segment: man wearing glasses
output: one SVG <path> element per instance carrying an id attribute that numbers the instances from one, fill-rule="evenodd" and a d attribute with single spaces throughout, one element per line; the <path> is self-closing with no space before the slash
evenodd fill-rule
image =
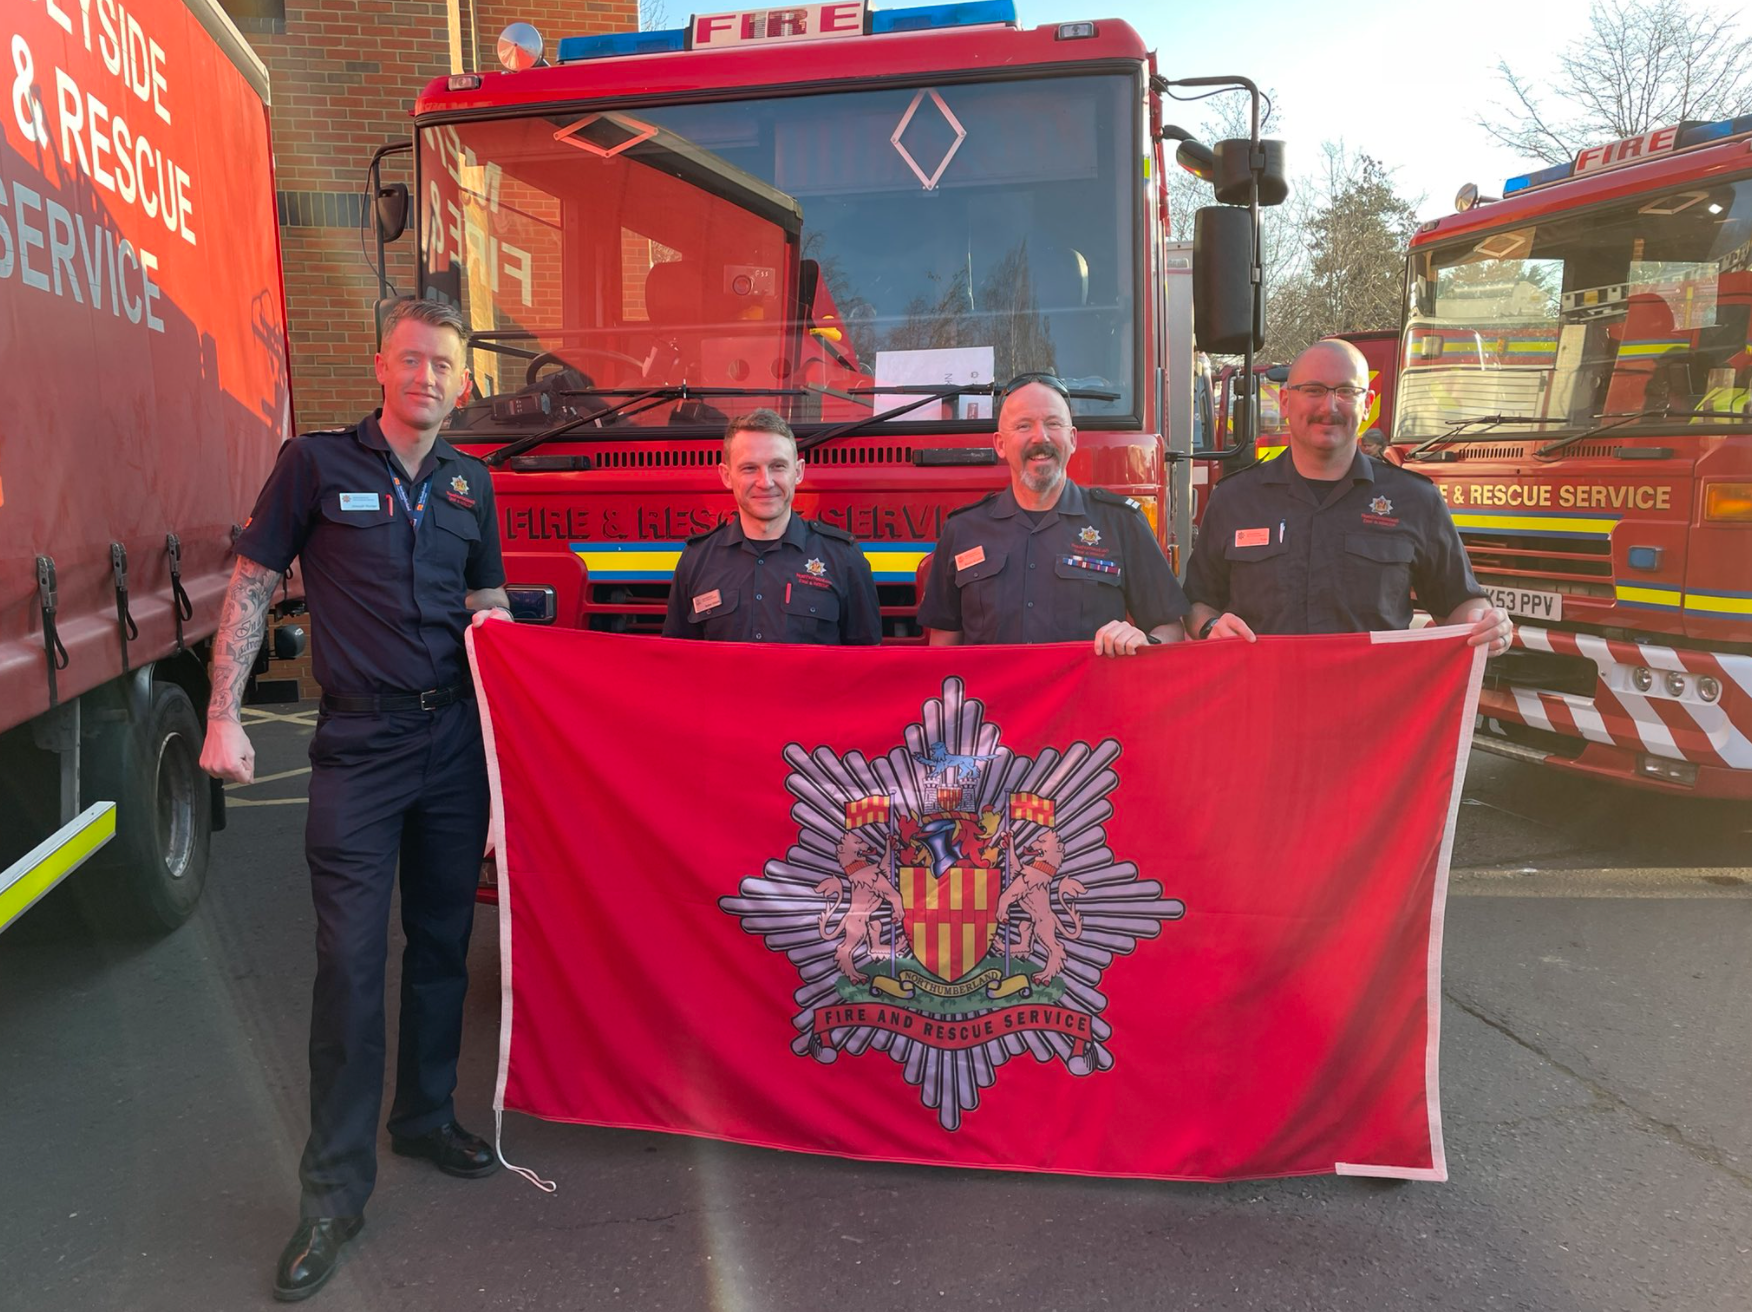
<path id="1" fill-rule="evenodd" d="M 1199 638 L 1239 637 L 1252 642 L 1258 634 L 1304 634 L 1405 629 L 1412 623 L 1414 589 L 1419 605 L 1444 624 L 1471 624 L 1470 645 L 1488 645 L 1491 655 L 1508 649 L 1513 627 L 1505 613 L 1489 604 L 1471 569 L 1457 530 L 1435 485 L 1423 476 L 1360 453 L 1357 432 L 1368 398 L 1366 361 L 1351 343 L 1326 339 L 1300 353 L 1280 394 L 1290 436 L 1286 455 L 1226 477 L 1213 490 L 1185 580 L 1192 607 L 1189 629 Z"/>
<path id="2" fill-rule="evenodd" d="M 933 645 L 1092 641 L 1097 653 L 1107 656 L 1132 655 L 1147 645 L 1180 640 L 1188 604 L 1138 503 L 1099 488 L 1083 488 L 1066 476 L 1077 437 L 1064 384 L 1049 374 L 1023 374 L 1002 388 L 994 450 L 1010 467 L 1011 485 L 946 517 L 918 613 Z"/>

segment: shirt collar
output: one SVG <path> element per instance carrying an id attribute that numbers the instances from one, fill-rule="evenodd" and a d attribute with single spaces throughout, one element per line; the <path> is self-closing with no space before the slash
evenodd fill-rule
<path id="1" fill-rule="evenodd" d="M 785 530 L 778 539 L 749 539 L 743 529 L 739 513 L 733 515 L 727 524 L 725 543 L 728 547 L 744 546 L 758 554 L 780 543 L 803 549 L 807 532 L 802 517 L 793 509 Z"/>
<path id="2" fill-rule="evenodd" d="M 381 413 L 380 408 L 362 418 L 355 428 L 356 437 L 362 446 L 388 454 L 393 454 L 391 447 L 381 430 L 379 420 Z M 459 452 L 440 435 L 435 441 L 419 471 L 414 471 L 413 481 L 418 484 L 440 464 L 458 461 L 461 457 Z"/>
<path id="3" fill-rule="evenodd" d="M 1305 485 L 1306 481 L 1295 467 L 1288 447 L 1277 457 L 1261 465 L 1261 481 L 1269 483 L 1289 484 L 1292 479 Z M 1375 479 L 1371 463 L 1359 446 L 1354 452 L 1350 468 L 1339 481 L 1349 480 L 1353 482 L 1373 483 Z"/>
<path id="4" fill-rule="evenodd" d="M 1066 478 L 1057 503 L 1042 515 L 1041 524 L 1053 522 L 1055 516 L 1087 517 L 1088 511 L 1085 493 L 1075 482 Z M 1012 518 L 1022 511 L 1011 485 L 1003 489 L 991 504 L 989 512 L 992 518 Z"/>

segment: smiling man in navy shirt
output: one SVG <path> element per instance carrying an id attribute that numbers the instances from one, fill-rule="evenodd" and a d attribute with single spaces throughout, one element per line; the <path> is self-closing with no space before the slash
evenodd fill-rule
<path id="1" fill-rule="evenodd" d="M 307 1298 L 332 1276 L 342 1246 L 358 1232 L 376 1175 L 376 1137 L 383 1090 L 388 916 L 399 864 L 404 935 L 395 1096 L 388 1123 L 394 1152 L 431 1159 L 446 1174 L 474 1178 L 496 1169 L 492 1148 L 457 1125 L 453 1105 L 475 888 L 489 820 L 484 747 L 463 640 L 472 619 L 509 618 L 492 492 L 486 468 L 437 437 L 464 384 L 464 324 L 455 310 L 435 302 L 403 299 L 386 312 L 375 374 L 383 388 L 383 409 L 347 429 L 305 434 L 286 443 L 236 547 L 238 557 L 216 640 L 208 731 L 201 766 L 216 777 L 246 783 L 254 777 L 254 751 L 238 719 L 241 697 L 280 577 L 299 558 L 318 640 L 313 654 L 323 705 L 309 752 L 312 766 L 306 845 L 317 923 L 317 962 L 310 1041 L 310 1135 L 300 1164 L 301 1220 L 280 1258 L 273 1291 L 282 1301 Z"/>

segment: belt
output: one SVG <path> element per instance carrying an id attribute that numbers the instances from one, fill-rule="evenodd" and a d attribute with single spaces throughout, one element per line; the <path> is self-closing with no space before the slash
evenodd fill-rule
<path id="1" fill-rule="evenodd" d="M 474 695 L 473 684 L 460 683 L 446 687 L 418 692 L 397 691 L 365 696 L 349 696 L 327 693 L 322 694 L 321 705 L 324 710 L 343 713 L 385 713 L 415 711 L 436 711 L 460 701 L 472 699 Z"/>

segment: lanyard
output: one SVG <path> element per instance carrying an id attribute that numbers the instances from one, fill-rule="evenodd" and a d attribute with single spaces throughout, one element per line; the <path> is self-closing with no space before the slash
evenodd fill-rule
<path id="1" fill-rule="evenodd" d="M 389 469 L 395 491 L 408 516 L 413 528 L 417 532 L 421 524 L 432 479 L 430 475 L 420 485 L 417 491 L 417 501 L 411 503 L 403 482 L 396 472 L 392 462 L 386 456 L 386 465 Z"/>

